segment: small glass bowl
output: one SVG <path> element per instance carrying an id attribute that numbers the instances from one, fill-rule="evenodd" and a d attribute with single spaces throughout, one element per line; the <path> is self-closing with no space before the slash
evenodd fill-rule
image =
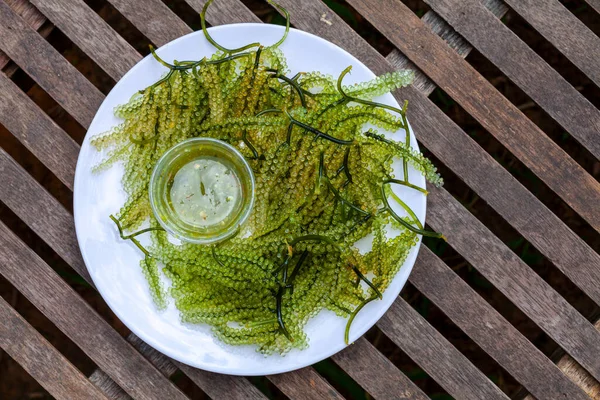
<path id="1" fill-rule="evenodd" d="M 253 172 L 246 160 L 239 151 L 230 145 L 220 140 L 209 138 L 192 138 L 179 143 L 167 151 L 158 161 L 153 171 L 149 185 L 149 194 L 151 207 L 156 218 L 162 227 L 169 233 L 183 241 L 199 244 L 211 244 L 225 239 L 233 235 L 249 216 L 253 206 L 255 194 L 255 181 Z M 215 166 L 215 162 L 225 167 L 227 176 L 230 172 L 237 178 L 239 198 L 233 198 L 234 204 L 222 220 L 213 224 L 202 224 L 191 222 L 190 217 L 182 218 L 172 200 L 172 188 L 176 179 L 183 179 L 178 177 L 177 173 L 185 167 L 188 168 L 180 175 L 193 176 L 194 171 L 190 172 L 189 164 L 194 163 L 192 167 L 199 169 L 201 164 Z M 206 195 L 206 188 L 200 179 L 202 195 Z M 227 202 L 231 201 L 231 196 L 227 196 Z M 202 210 L 204 217 L 206 221 L 206 212 Z M 183 200 L 178 204 L 185 204 Z M 233 178 L 229 176 L 230 183 Z"/>

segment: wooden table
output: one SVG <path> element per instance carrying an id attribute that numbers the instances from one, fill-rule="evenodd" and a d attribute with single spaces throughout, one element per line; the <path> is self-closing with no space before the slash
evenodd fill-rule
<path id="1" fill-rule="evenodd" d="M 464 60 L 473 47 L 524 92 L 596 159 L 600 158 L 600 111 L 499 20 L 510 6 L 596 85 L 600 85 L 600 39 L 556 0 L 424 0 L 432 8 L 420 19 L 399 0 L 347 0 L 396 48 L 385 58 L 320 0 L 278 0 L 292 13 L 292 25 L 330 40 L 356 56 L 377 74 L 407 67 L 418 71 L 415 85 L 393 93 L 399 101 L 409 100 L 419 142 L 525 240 L 594 303 L 600 305 L 600 255 L 524 186 L 428 98 L 437 85 L 442 89 L 597 234 L 600 229 L 600 185 L 591 172 L 583 168 Z M 600 398 L 600 324 L 590 322 L 487 227 L 445 189 L 430 188 L 427 222 L 433 229 L 446 233 L 450 247 L 565 352 L 551 360 L 431 250 L 423 245 L 409 282 L 524 388 L 522 394 L 540 399 L 569 399 Z M 169 379 L 178 369 L 211 398 L 263 399 L 266 395 L 248 379 L 214 374 L 184 366 L 153 350 L 132 334 L 124 339 L 4 223 L 0 222 L 0 273 L 99 366 L 89 378 L 82 374 L 6 301 L 0 298 L 0 347 L 56 398 L 73 399 L 111 398 L 168 399 L 187 398 Z M 85 129 L 105 96 L 44 38 L 55 26 L 111 78 L 118 81 L 142 56 L 82 0 L 0 0 L 0 63 L 5 72 L 0 75 L 0 123 L 71 191 L 79 145 L 9 78 L 18 67 Z M 455 399 L 509 398 L 498 387 L 405 300 L 399 297 L 376 327 Z M 0 153 L 0 194 L 2 203 L 85 280 L 92 284 L 78 250 L 71 213 L 3 149 Z M 364 337 L 331 360 L 375 399 L 428 398 L 422 390 Z M 162 0 L 107 0 L 157 47 L 192 31 Z M 296 372 L 266 377 L 279 391 L 290 399 L 342 398 L 338 391 L 311 366 Z M 239 0 L 217 0 L 206 17 L 212 25 L 261 21 Z M 186 0 L 190 7 L 199 12 L 204 0 Z M 589 5 L 600 13 L 599 0 L 588 0 Z"/>

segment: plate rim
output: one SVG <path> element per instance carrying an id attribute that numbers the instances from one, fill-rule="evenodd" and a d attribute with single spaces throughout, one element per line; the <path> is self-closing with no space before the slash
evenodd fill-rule
<path id="1" fill-rule="evenodd" d="M 165 356 L 187 365 L 210 372 L 236 376 L 260 376 L 284 373 L 300 369 L 312 365 L 330 357 L 350 346 L 361 337 L 378 322 L 394 303 L 404 287 L 414 267 L 422 243 L 421 235 L 418 235 L 419 240 L 411 251 L 415 251 L 415 259 L 409 266 L 405 262 L 398 271 L 408 269 L 406 277 L 389 305 L 382 305 L 378 310 L 378 316 L 372 325 L 366 324 L 352 334 L 357 337 L 348 344 L 332 345 L 328 350 L 308 362 L 281 368 L 282 364 L 275 364 L 272 368 L 255 371 L 248 367 L 242 371 L 243 368 L 239 367 L 233 371 L 226 367 L 216 367 L 199 362 L 195 362 L 169 353 L 169 348 L 137 328 L 125 318 L 118 307 L 113 306 L 94 278 L 94 275 L 88 266 L 89 261 L 83 249 L 81 231 L 77 224 L 78 216 L 78 188 L 80 184 L 84 160 L 83 149 L 91 134 L 90 129 L 99 115 L 99 111 L 107 100 L 114 88 L 131 74 L 135 73 L 136 67 L 147 59 L 152 57 L 152 54 L 148 54 L 131 67 L 116 83 L 100 105 L 87 130 L 81 145 L 76 165 L 73 190 L 73 216 L 78 246 L 85 265 L 97 291 L 111 310 L 130 331 L 151 347 Z M 307 36 L 312 39 L 320 41 L 326 45 L 344 53 L 356 63 L 365 67 L 373 75 L 371 79 L 378 76 L 368 67 L 352 54 L 341 47 L 321 37 L 302 30 L 290 27 L 290 30 L 302 36 Z M 226 29 L 232 29 L 245 27 L 254 28 L 274 27 L 282 30 L 286 27 L 280 25 L 259 23 L 233 23 L 206 28 L 211 33 Z M 156 49 L 156 53 L 190 36 L 199 36 L 206 41 L 200 29 L 177 38 Z M 425 195 L 422 202 L 424 220 L 424 224 L 427 212 L 427 203 Z M 411 144 L 416 150 L 420 151 L 418 143 L 415 139 Z M 400 106 L 392 94 L 393 102 L 396 106 Z M 412 137 L 416 138 L 414 131 L 411 127 Z"/>

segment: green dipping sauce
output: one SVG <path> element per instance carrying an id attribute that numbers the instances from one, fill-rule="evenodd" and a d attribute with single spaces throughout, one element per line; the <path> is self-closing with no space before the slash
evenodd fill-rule
<path id="1" fill-rule="evenodd" d="M 209 138 L 193 138 L 182 142 L 168 150 L 157 163 L 150 180 L 149 194 L 153 213 L 160 224 L 165 230 L 181 240 L 201 244 L 207 244 L 217 242 L 231 236 L 248 218 L 254 202 L 254 176 L 250 167 L 238 150 L 224 142 Z"/>
<path id="2" fill-rule="evenodd" d="M 181 220 L 189 224 L 200 227 L 205 227 L 217 224 L 225 224 L 227 217 L 240 207 L 242 194 L 239 179 L 229 166 L 214 158 L 208 157 L 197 159 L 186 164 L 175 174 L 170 191 L 170 201 L 176 213 Z"/>

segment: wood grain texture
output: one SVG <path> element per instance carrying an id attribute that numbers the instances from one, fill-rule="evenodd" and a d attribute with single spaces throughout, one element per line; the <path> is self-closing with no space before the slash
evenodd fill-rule
<path id="1" fill-rule="evenodd" d="M 188 399 L 185 395 L 163 376 L 131 346 L 106 322 L 67 284 L 36 254 L 30 249 L 2 223 L 0 223 L 0 246 L 3 250 L 0 254 L 0 273 L 79 347 L 101 368 L 129 394 L 134 398 L 155 399 Z"/>
<path id="2" fill-rule="evenodd" d="M 399 297 L 376 325 L 412 359 L 416 362 L 448 392 L 454 398 L 465 400 L 496 399 L 509 399 L 506 395 L 476 368 L 451 344 L 410 306 L 406 301 Z M 421 340 L 411 340 L 418 336 Z"/>
<path id="3" fill-rule="evenodd" d="M 26 0 L 4 0 L 11 8 L 15 12 L 22 17 L 25 22 L 35 30 L 40 29 L 46 20 L 45 16 L 42 14 Z M 10 59 L 4 52 L 0 51 L 0 70 L 4 69 L 10 61 Z M 5 73 L 10 77 L 14 72 L 15 68 L 7 67 Z"/>
<path id="4" fill-rule="evenodd" d="M 79 371 L 38 332 L 13 309 L 4 299 L 0 296 L 0 347 L 19 364 L 55 398 L 69 400 L 85 399 L 94 400 L 108 400 L 105 396 Z"/>
<path id="5" fill-rule="evenodd" d="M 239 0 L 221 0 L 213 2 L 207 11 L 206 21 L 213 26 L 218 25 L 236 23 L 256 22 L 258 23 L 262 21 Z M 196 12 L 200 13 L 207 0 L 185 0 Z"/>
<path id="6" fill-rule="evenodd" d="M 472 49 L 472 46 L 438 15 L 433 10 L 428 10 L 421 19 L 434 32 L 439 36 L 453 49 L 464 59 Z M 395 48 L 385 57 L 389 62 L 396 66 L 397 69 L 411 69 L 416 71 L 414 83 L 412 85 L 427 96 L 433 92 L 437 86 L 421 71 L 407 58 L 398 50 Z M 482 3 L 496 16 L 500 18 L 508 11 L 508 7 L 501 0 L 482 0 Z"/>
<path id="7" fill-rule="evenodd" d="M 187 365 L 180 363 L 176 363 L 179 369 L 186 374 L 189 378 L 206 392 L 211 398 L 216 399 L 247 400 L 265 400 L 266 396 L 255 387 L 248 379 L 241 377 L 214 373 L 193 368 Z"/>
<path id="8" fill-rule="evenodd" d="M 383 400 L 388 399 L 409 400 L 426 400 L 430 398 L 409 379 L 384 356 L 365 338 L 362 337 L 340 352 L 333 355 L 331 359 L 364 388 L 373 398 Z"/>
<path id="9" fill-rule="evenodd" d="M 411 120 L 418 138 L 436 157 L 467 183 L 471 188 L 568 277 L 598 304 L 600 304 L 600 269 L 592 267 L 600 264 L 600 256 L 570 229 L 543 204 L 454 123 L 444 123 L 441 118 L 437 119 L 432 117 L 430 104 L 424 103 L 412 90 L 403 90 L 393 94 L 400 103 L 407 98 L 410 104 L 409 115 L 421 116 L 428 114 L 428 118 L 415 118 Z"/>
<path id="10" fill-rule="evenodd" d="M 600 39 L 564 6 L 558 0 L 505 0 L 507 4 L 531 25 L 593 81 L 600 87 L 600 65 L 597 58 L 600 53 Z"/>
<path id="11" fill-rule="evenodd" d="M 431 187 L 429 196 L 428 223 L 434 230 L 443 229 L 448 238 L 448 243 L 455 249 L 499 290 L 504 294 L 596 378 L 600 378 L 600 333 L 578 312 L 515 254 L 507 247 L 470 213 L 462 212 L 462 205 L 447 192 Z M 589 268 L 598 268 L 597 264 Z M 461 225 L 470 229 L 460 228 Z"/>
<path id="12" fill-rule="evenodd" d="M 0 48 L 45 90 L 68 112 L 81 124 L 85 126 L 91 122 L 103 98 L 102 93 L 93 85 L 55 49 L 33 29 L 26 24 L 6 3 L 0 0 L 0 38 Z"/>
<path id="13" fill-rule="evenodd" d="M 4 149 L 0 148 L 0 201 L 10 208 L 28 226 L 50 246 L 80 275 L 93 287 L 93 283 L 81 257 L 75 233 L 73 218 L 62 205 L 9 156 Z"/>
<path id="14" fill-rule="evenodd" d="M 128 21 L 143 20 L 145 23 L 136 25 L 140 32 L 148 38 L 157 46 L 161 46 L 173 40 L 192 32 L 192 29 L 184 22 L 168 7 L 160 0 L 145 0 L 143 6 L 138 2 L 127 0 L 108 0 Z"/>
<path id="15" fill-rule="evenodd" d="M 120 36 L 103 20 L 81 0 L 30 0 L 33 4 L 72 41 L 104 70 L 110 76 L 117 81 L 142 58 L 132 46 Z"/>
<path id="16" fill-rule="evenodd" d="M 536 102 L 555 120 L 596 157 L 600 160 L 600 112 L 557 72 L 551 67 L 526 44 L 477 0 L 424 0 L 428 4 L 509 78 Z M 600 78 L 600 65 L 597 61 L 597 56 L 600 52 L 600 40 L 555 0 L 517 0 L 525 8 L 530 8 L 531 13 L 540 15 L 541 20 L 547 18 L 560 24 L 560 17 L 551 11 L 552 4 L 580 23 L 566 27 L 556 35 L 564 37 L 574 51 L 580 53 L 582 59 L 587 56 Z M 577 37 L 584 34 L 578 27 L 582 27 L 589 31 L 589 37 Z"/>
<path id="17" fill-rule="evenodd" d="M 561 358 L 557 364 L 558 368 L 575 383 L 586 392 L 589 397 L 594 400 L 600 400 L 600 383 L 582 368 L 572 357 L 566 355 Z M 595 328 L 600 331 L 600 319 L 595 324 Z M 527 396 L 525 400 L 533 400 L 533 396 Z"/>
<path id="18" fill-rule="evenodd" d="M 596 229 L 600 231 L 600 215 L 593 206 L 600 203 L 600 183 L 584 170 L 557 145 L 505 98 L 486 80 L 464 60 L 451 49 L 399 0 L 364 1 L 350 0 L 349 2 L 409 58 L 453 98 L 483 126 L 564 200 Z"/>
<path id="19" fill-rule="evenodd" d="M 568 276 L 594 300 L 600 305 L 600 270 L 589 266 L 600 265 L 600 256 L 567 227 L 544 205 L 510 175 L 501 166 L 467 135 L 461 134 L 460 130 L 443 128 L 433 132 L 430 124 L 419 130 L 420 118 L 415 121 L 419 140 L 443 162 L 462 178 L 478 194 L 563 272 Z M 471 47 L 457 32 L 434 12 L 429 10 L 422 19 L 425 23 L 462 57 L 466 57 Z M 498 18 L 508 10 L 504 3 L 493 0 L 485 0 L 481 3 Z M 406 68 L 410 61 L 396 49 L 386 57 L 397 69 Z M 424 107 L 417 111 L 411 106 L 410 115 L 421 115 L 418 111 L 429 113 Z M 426 87 L 420 90 L 428 96 L 436 85 Z M 396 98 L 400 103 L 404 99 L 396 92 Z M 466 159 L 462 154 L 470 154 Z M 514 196 L 505 196 L 510 192 Z"/>
<path id="20" fill-rule="evenodd" d="M 451 320 L 532 394 L 541 399 L 562 398 L 586 398 L 583 392 L 572 382 L 540 351 L 468 285 L 430 250 L 424 246 L 420 251 L 416 264 L 409 278 L 410 282 L 424 295 L 441 309 Z"/>
<path id="21" fill-rule="evenodd" d="M 0 71 L 0 119 L 0 123 L 7 129 L 27 148 L 38 157 L 40 161 L 56 174 L 59 179 L 72 190 L 74 177 L 74 167 L 76 163 L 79 147 L 75 141 L 71 138 L 49 117 L 18 87 Z"/>
<path id="22" fill-rule="evenodd" d="M 306 367 L 290 373 L 281 374 L 266 376 L 274 384 L 288 397 L 293 400 L 313 400 L 320 399 L 343 400 L 343 397 L 311 367 Z"/>

